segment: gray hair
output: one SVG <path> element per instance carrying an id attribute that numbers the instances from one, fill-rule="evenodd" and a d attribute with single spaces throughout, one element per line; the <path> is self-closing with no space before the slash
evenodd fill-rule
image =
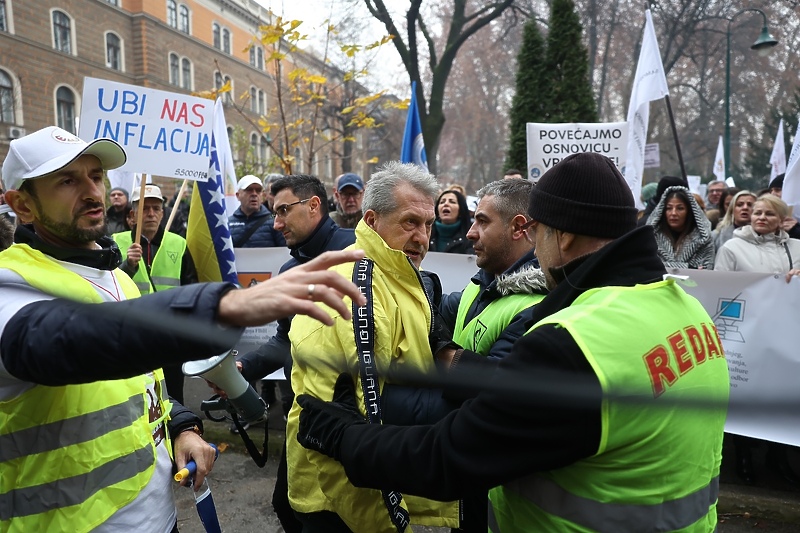
<path id="1" fill-rule="evenodd" d="M 490 183 L 486 185 L 477 192 L 477 196 L 479 200 L 486 196 L 494 196 L 494 209 L 502 216 L 504 220 L 509 221 L 518 215 L 523 215 L 527 218 L 527 213 L 530 193 L 533 188 L 533 183 L 527 180 L 510 179 L 502 179 Z"/>
<path id="2" fill-rule="evenodd" d="M 379 214 L 387 214 L 396 210 L 398 206 L 395 192 L 397 187 L 403 184 L 407 184 L 428 197 L 434 202 L 439 194 L 439 187 L 435 177 L 417 165 L 409 163 L 401 163 L 397 161 L 389 161 L 383 165 L 370 177 L 365 186 L 362 204 L 362 213 L 371 210 Z"/>

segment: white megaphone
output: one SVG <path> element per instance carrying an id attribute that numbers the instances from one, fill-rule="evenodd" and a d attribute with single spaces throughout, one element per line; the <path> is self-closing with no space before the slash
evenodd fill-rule
<path id="1" fill-rule="evenodd" d="M 213 383 L 226 392 L 230 405 L 234 408 L 240 419 L 248 423 L 254 423 L 265 419 L 267 410 L 266 404 L 251 385 L 246 381 L 237 368 L 235 358 L 236 350 L 232 350 L 223 354 L 202 360 L 186 362 L 182 366 L 183 373 L 188 376 L 200 376 Z"/>

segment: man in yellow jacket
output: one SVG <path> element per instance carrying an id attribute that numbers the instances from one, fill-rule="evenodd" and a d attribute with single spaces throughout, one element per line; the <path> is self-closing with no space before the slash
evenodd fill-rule
<path id="1" fill-rule="evenodd" d="M 354 319 L 347 319 L 328 309 L 334 319 L 334 328 L 322 328 L 300 316 L 294 318 L 290 334 L 293 361 L 292 382 L 296 394 L 310 394 L 323 399 L 330 399 L 338 374 L 346 368 L 362 378 L 355 383 L 361 408 L 373 423 L 380 423 L 380 393 L 386 373 L 395 370 L 430 372 L 435 368 L 429 337 L 432 327 L 431 304 L 418 269 L 427 251 L 434 215 L 434 202 L 439 190 L 435 178 L 415 165 L 390 162 L 370 178 L 365 189 L 363 203 L 364 217 L 356 228 L 356 242 L 351 248 L 364 249 L 367 260 L 355 264 L 341 265 L 337 271 L 355 282 L 367 296 L 368 305 L 354 309 Z M 390 533 L 404 530 L 409 522 L 425 525 L 458 527 L 459 508 L 457 502 L 447 504 L 401 495 L 397 492 L 354 488 L 338 462 L 303 448 L 297 441 L 299 407 L 294 403 L 287 424 L 287 453 L 290 503 L 304 526 L 304 531 Z M 307 210 L 308 203 L 293 207 Z"/>

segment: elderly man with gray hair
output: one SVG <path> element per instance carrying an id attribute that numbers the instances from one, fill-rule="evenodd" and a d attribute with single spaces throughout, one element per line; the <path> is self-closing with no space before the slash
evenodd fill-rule
<path id="1" fill-rule="evenodd" d="M 351 372 L 360 410 L 369 415 L 371 423 L 380 423 L 380 394 L 386 373 L 399 369 L 428 373 L 436 370 L 432 349 L 432 308 L 419 267 L 428 250 L 431 229 L 435 218 L 434 204 L 439 187 L 434 177 L 415 165 L 389 161 L 366 184 L 362 206 L 364 215 L 355 230 L 356 240 L 352 248 L 365 250 L 366 259 L 356 264 L 341 265 L 337 272 L 355 281 L 369 301 L 364 307 L 354 309 L 354 320 L 344 318 L 330 308 L 324 308 L 334 320 L 334 326 L 325 332 L 300 315 L 294 319 L 290 334 L 293 361 L 292 382 L 296 394 L 309 394 L 326 400 L 331 399 L 338 374 L 345 370 Z M 295 402 L 290 412 L 287 424 L 287 453 L 290 503 L 307 531 L 333 532 L 366 531 L 381 533 L 397 532 L 410 523 L 434 526 L 459 527 L 459 506 L 457 502 L 443 503 L 402 495 L 396 492 L 358 489 L 351 484 L 338 462 L 305 449 L 297 440 L 299 408 Z"/>

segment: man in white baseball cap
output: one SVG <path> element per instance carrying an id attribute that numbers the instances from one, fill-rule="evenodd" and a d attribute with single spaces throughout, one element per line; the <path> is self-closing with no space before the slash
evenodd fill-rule
<path id="1" fill-rule="evenodd" d="M 87 143 L 59 128 L 49 127 L 12 142 L 2 168 L 8 202 L 22 223 L 16 230 L 14 244 L 0 253 L 0 414 L 2 429 L 0 517 L 4 531 L 117 531 L 178 532 L 172 484 L 173 461 L 181 469 L 191 460 L 196 462 L 195 487 L 201 486 L 214 461 L 214 450 L 202 438 L 202 420 L 168 396 L 161 367 L 228 352 L 238 340 L 238 330 L 219 326 L 256 326 L 298 313 L 311 314 L 328 323 L 332 322 L 326 310 L 313 304 L 321 301 L 345 316 L 351 315 L 341 296 L 364 302 L 356 287 L 342 276 L 325 270 L 331 265 L 362 259 L 363 252 L 332 252 L 253 287 L 239 290 L 229 283 L 205 283 L 179 287 L 140 298 L 135 283 L 118 268 L 122 257 L 113 239 L 105 236 L 104 171 L 124 164 L 126 156 L 120 145 L 107 139 Z M 167 325 L 174 314 L 194 320 L 199 325 L 188 333 Z M 150 317 L 160 313 L 159 321 L 148 326 L 132 318 Z"/>

